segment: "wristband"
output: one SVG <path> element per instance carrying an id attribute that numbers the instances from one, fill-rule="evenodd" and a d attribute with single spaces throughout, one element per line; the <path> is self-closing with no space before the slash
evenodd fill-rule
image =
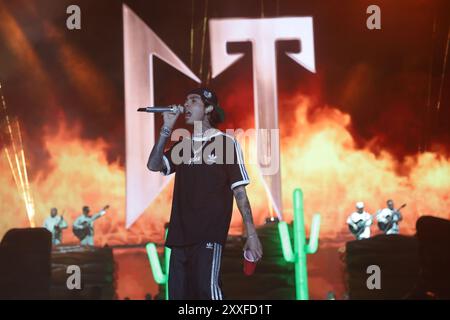
<path id="1" fill-rule="evenodd" d="M 165 126 L 163 126 L 160 131 L 160 135 L 167 137 L 170 137 L 171 133 L 172 130 L 169 128 Z"/>

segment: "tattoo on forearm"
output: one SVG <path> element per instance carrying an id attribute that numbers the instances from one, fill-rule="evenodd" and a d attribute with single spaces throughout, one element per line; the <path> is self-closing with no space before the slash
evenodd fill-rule
<path id="1" fill-rule="evenodd" d="M 166 143 L 168 139 L 168 137 L 164 136 L 161 135 L 159 138 L 157 143 L 153 147 L 149 157 L 148 162 L 147 164 L 148 168 L 158 169 L 162 169 L 163 165 L 163 161 L 162 160 L 164 152 L 164 148 Z"/>
<path id="2" fill-rule="evenodd" d="M 242 200 L 246 198 L 246 191 L 241 189 L 239 189 L 235 191 L 235 197 L 237 201 L 238 201 Z"/>
<path id="3" fill-rule="evenodd" d="M 244 209 L 242 213 L 242 215 L 244 223 L 249 223 L 253 224 L 253 219 L 251 209 L 249 204 L 247 200 L 247 204 Z"/>
<path id="4" fill-rule="evenodd" d="M 249 223 L 253 224 L 253 220 L 252 213 L 249 201 L 246 192 L 244 188 L 238 188 L 234 193 L 237 204 L 242 216 L 244 223 Z"/>

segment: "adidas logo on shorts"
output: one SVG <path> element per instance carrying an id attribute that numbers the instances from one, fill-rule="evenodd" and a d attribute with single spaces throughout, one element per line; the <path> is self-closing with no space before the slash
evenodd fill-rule
<path id="1" fill-rule="evenodd" d="M 209 249 L 213 249 L 213 243 L 208 242 L 206 245 L 206 248 Z"/>

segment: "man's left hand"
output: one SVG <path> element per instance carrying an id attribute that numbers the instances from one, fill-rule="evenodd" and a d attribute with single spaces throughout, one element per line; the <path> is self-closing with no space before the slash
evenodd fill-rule
<path id="1" fill-rule="evenodd" d="M 259 261 L 262 257 L 263 255 L 263 251 L 262 246 L 258 237 L 255 233 L 254 235 L 249 236 L 244 246 L 244 251 L 249 250 L 254 258 L 255 258 L 255 261 Z"/>

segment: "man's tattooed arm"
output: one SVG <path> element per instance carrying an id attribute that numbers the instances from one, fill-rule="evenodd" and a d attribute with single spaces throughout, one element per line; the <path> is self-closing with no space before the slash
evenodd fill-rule
<path id="1" fill-rule="evenodd" d="M 162 135 L 160 135 L 158 140 L 157 142 L 152 149 L 147 164 L 147 168 L 152 171 L 161 171 L 163 168 L 163 162 L 164 148 L 169 137 Z"/>
<path id="2" fill-rule="evenodd" d="M 246 192 L 245 186 L 239 186 L 235 188 L 234 187 L 233 191 L 237 204 L 238 207 L 242 216 L 244 224 L 245 224 L 247 232 L 247 236 L 251 236 L 256 234 L 256 232 L 253 220 L 252 213 L 249 201 Z"/>

